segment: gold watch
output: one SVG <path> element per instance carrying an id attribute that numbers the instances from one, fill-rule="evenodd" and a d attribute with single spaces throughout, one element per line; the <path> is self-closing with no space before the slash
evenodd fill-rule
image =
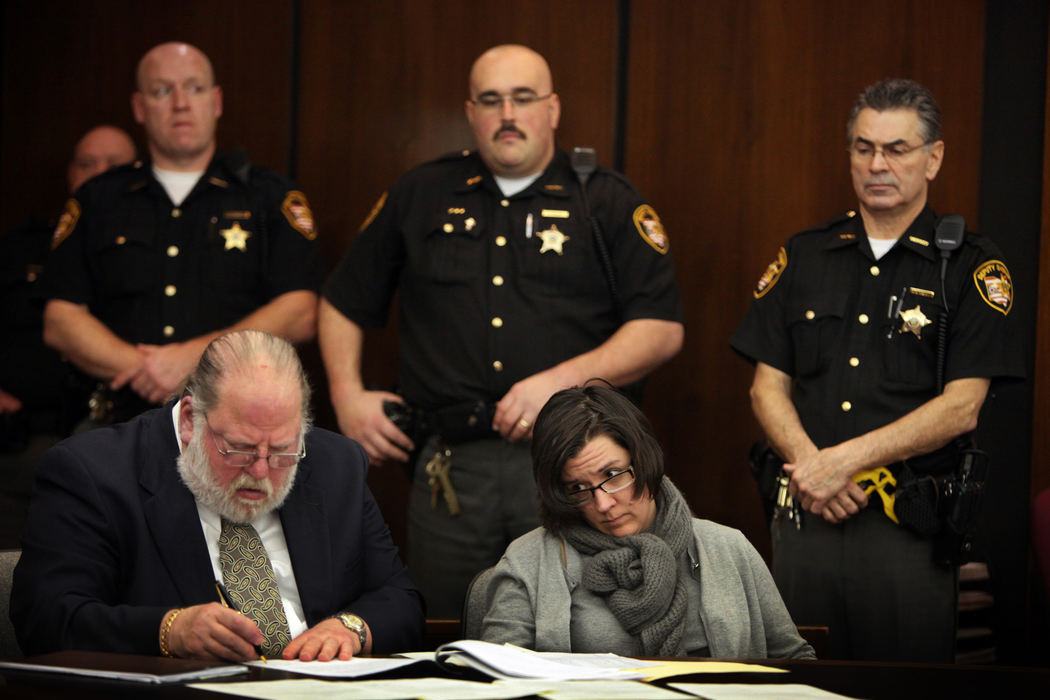
<path id="1" fill-rule="evenodd" d="M 363 653 L 368 637 L 368 633 L 366 625 L 363 619 L 356 615 L 347 612 L 343 612 L 333 616 L 340 621 L 346 628 L 358 635 L 361 645 L 361 650 Z"/>

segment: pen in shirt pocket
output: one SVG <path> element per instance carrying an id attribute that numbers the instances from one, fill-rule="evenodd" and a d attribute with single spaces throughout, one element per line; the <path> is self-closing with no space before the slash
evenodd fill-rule
<path id="1" fill-rule="evenodd" d="M 220 601 L 224 607 L 228 608 L 236 612 L 241 613 L 233 603 L 233 601 L 224 585 L 221 581 L 216 580 L 215 585 Z M 260 659 L 264 663 L 268 662 L 266 658 L 263 654 L 260 645 L 254 645 L 254 648 Z"/>

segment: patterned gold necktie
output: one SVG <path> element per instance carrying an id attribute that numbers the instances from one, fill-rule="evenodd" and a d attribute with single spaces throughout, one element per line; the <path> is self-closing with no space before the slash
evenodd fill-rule
<path id="1" fill-rule="evenodd" d="M 240 612 L 255 621 L 265 638 L 262 649 L 265 656 L 277 656 L 291 640 L 289 629 L 272 565 L 258 533 L 251 524 L 237 524 L 222 518 L 222 527 L 219 540 L 220 564 L 224 582 L 232 602 Z"/>

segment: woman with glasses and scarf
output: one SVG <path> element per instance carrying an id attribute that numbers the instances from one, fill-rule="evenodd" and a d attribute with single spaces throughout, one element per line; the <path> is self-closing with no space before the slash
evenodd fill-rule
<path id="1" fill-rule="evenodd" d="M 663 453 L 645 416 L 620 391 L 593 384 L 556 392 L 536 418 L 532 445 L 533 469 L 539 497 L 542 526 L 511 542 L 490 580 L 481 637 L 490 642 L 510 643 L 539 651 L 604 652 L 650 657 L 705 656 L 717 658 L 815 658 L 812 647 L 799 636 L 762 558 L 739 531 L 694 517 L 683 496 L 664 474 Z"/>

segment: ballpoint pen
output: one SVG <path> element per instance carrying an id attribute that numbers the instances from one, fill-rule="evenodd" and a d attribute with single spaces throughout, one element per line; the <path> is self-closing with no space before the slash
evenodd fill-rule
<path id="1" fill-rule="evenodd" d="M 224 607 L 228 608 L 236 612 L 240 612 L 235 606 L 224 585 L 221 581 L 216 580 L 215 585 L 220 601 Z M 255 645 L 254 648 L 260 659 L 264 663 L 268 662 L 262 651 L 260 646 Z"/>

